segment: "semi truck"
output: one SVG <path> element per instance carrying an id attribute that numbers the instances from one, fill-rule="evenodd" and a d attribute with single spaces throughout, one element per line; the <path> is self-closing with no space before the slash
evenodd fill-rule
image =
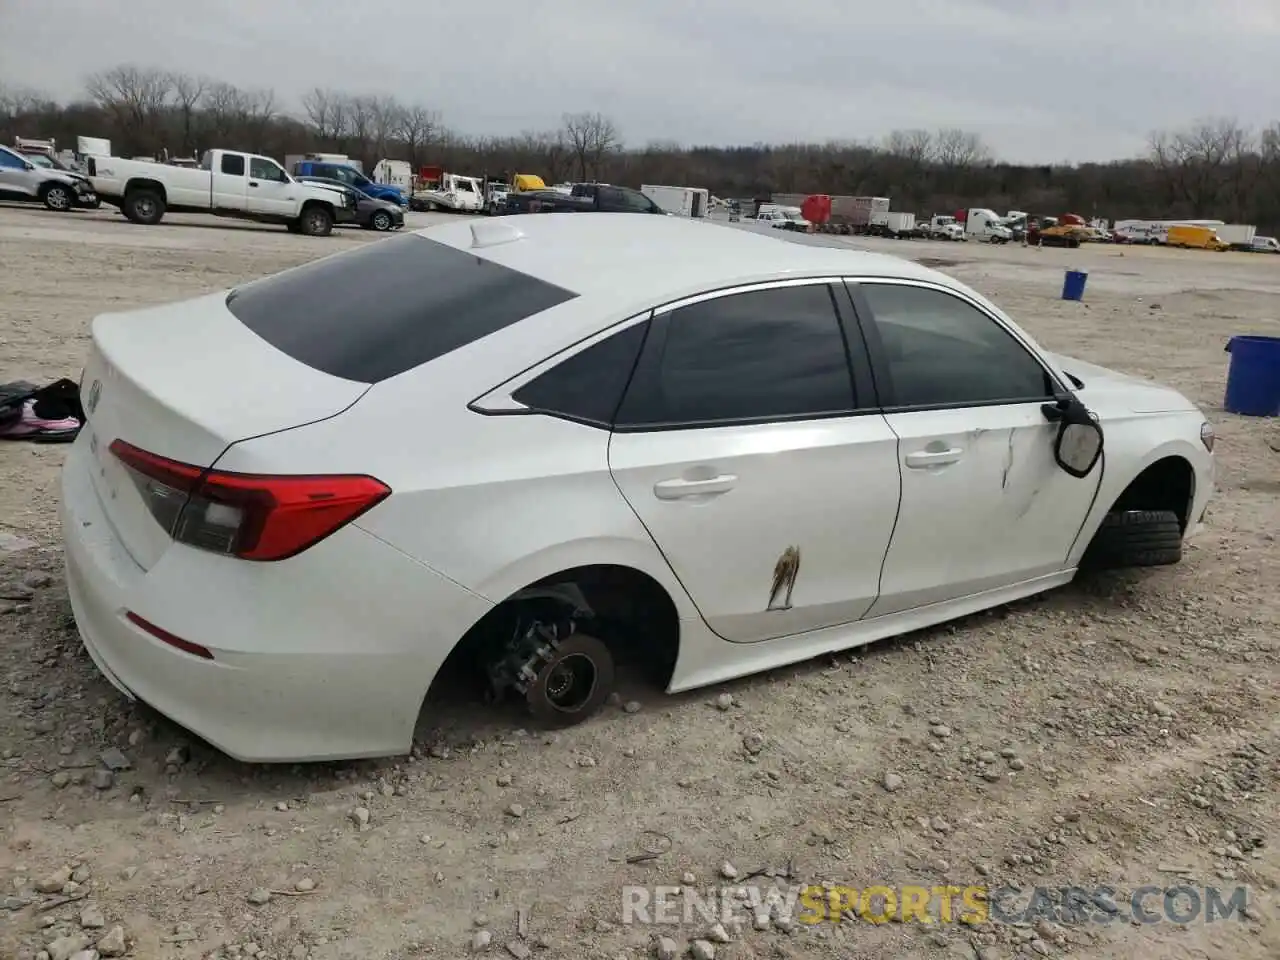
<path id="1" fill-rule="evenodd" d="M 974 241 L 998 244 L 1008 243 L 1013 237 L 1013 231 L 1003 223 L 1003 219 L 995 211 L 985 208 L 972 208 L 967 211 L 964 226 L 966 236 Z"/>

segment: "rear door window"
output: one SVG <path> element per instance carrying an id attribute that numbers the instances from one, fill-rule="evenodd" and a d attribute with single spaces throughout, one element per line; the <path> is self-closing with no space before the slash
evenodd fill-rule
<path id="1" fill-rule="evenodd" d="M 227 298 L 228 309 L 256 335 L 300 362 L 334 376 L 363 383 L 374 383 L 396 376 L 543 311 L 574 299 L 578 294 L 472 254 L 415 234 L 369 243 L 358 250 L 317 261 L 238 287 Z"/>

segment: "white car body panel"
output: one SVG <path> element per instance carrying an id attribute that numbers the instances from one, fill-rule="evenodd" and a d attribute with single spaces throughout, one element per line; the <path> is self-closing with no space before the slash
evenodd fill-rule
<path id="1" fill-rule="evenodd" d="M 861 619 L 877 598 L 881 563 L 893 532 L 898 498 L 897 441 L 884 417 L 873 414 L 801 422 L 644 433 L 614 433 L 608 457 L 619 488 L 657 543 L 679 580 L 713 631 L 726 640 L 747 642 L 794 634 Z M 786 546 L 802 544 L 801 569 L 793 597 L 779 596 L 770 616 L 760 616 L 769 602 L 775 563 Z M 701 492 L 712 478 L 724 478 L 709 493 Z"/>
<path id="2" fill-rule="evenodd" d="M 1167 455 L 1188 459 L 1196 475 L 1188 528 L 1202 515 L 1212 488 L 1212 457 L 1200 440 L 1204 419 L 1191 403 L 1167 388 L 1047 353 L 982 297 L 943 274 L 887 256 L 797 244 L 674 218 L 599 214 L 588 217 L 501 217 L 524 237 L 473 250 L 471 225 L 451 222 L 421 235 L 579 293 L 578 297 L 372 386 L 326 374 L 293 360 L 238 323 L 220 295 L 98 320 L 84 389 L 105 376 L 99 404 L 64 468 L 64 526 L 72 604 L 89 653 L 111 680 L 242 760 L 302 760 L 406 752 L 422 697 L 456 642 L 491 608 L 527 585 L 578 566 L 612 564 L 645 573 L 671 598 L 680 627 L 679 652 L 667 689 L 685 690 L 920 628 L 1064 584 L 1107 510 L 1138 473 Z M 670 304 L 714 290 L 800 280 L 842 279 L 910 279 L 957 293 L 990 311 L 1065 384 L 1064 368 L 1085 382 L 1078 394 L 1100 418 L 1106 437 L 1104 458 L 1083 481 L 1058 470 L 1050 454 L 1053 431 L 1036 404 L 836 417 L 831 419 L 649 432 L 621 432 L 512 410 L 509 393 L 569 355 Z M 358 473 L 376 476 L 395 491 L 388 499 L 297 557 L 253 564 L 177 544 L 117 487 L 102 482 L 101 446 L 117 435 L 164 455 L 243 473 Z M 788 610 L 766 610 L 780 542 L 802 544 L 801 572 Z M 127 609 L 215 651 L 213 664 L 168 649 L 122 617 Z M 724 474 L 736 478 L 724 491 L 672 499 L 655 494 L 655 483 Z M 932 442 L 964 451 L 956 461 L 915 470 L 898 462 Z"/>
<path id="3" fill-rule="evenodd" d="M 884 559 L 879 598 L 869 613 L 878 616 L 952 600 L 1061 571 L 1093 500 L 1102 471 L 1097 469 L 1084 479 L 1073 478 L 1058 467 L 1051 453 L 1056 426 L 1046 421 L 1038 403 L 888 414 L 885 419 L 902 442 L 902 495 L 892 542 Z"/>

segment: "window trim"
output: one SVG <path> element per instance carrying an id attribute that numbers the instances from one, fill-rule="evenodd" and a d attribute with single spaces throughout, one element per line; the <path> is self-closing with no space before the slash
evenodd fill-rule
<path id="1" fill-rule="evenodd" d="M 871 406 L 860 406 L 859 381 L 855 376 L 857 365 L 853 362 L 846 317 L 841 307 L 839 294 L 835 288 L 844 282 L 841 277 L 821 276 L 741 284 L 704 292 L 669 302 L 653 310 L 652 324 L 623 397 L 624 405 L 627 393 L 648 378 L 656 377 L 671 316 L 678 309 L 739 294 L 794 287 L 823 286 L 832 300 L 833 313 L 845 352 L 845 365 L 850 379 L 855 409 L 814 413 L 692 421 L 676 421 L 641 424 L 613 424 L 612 431 L 619 434 L 654 433 L 676 430 L 706 429 L 779 423 L 805 422 L 881 414 L 873 379 L 867 383 Z"/>
<path id="2" fill-rule="evenodd" d="M 541 415 L 608 431 L 613 429 L 612 425 L 556 411 L 529 406 L 515 399 L 512 395 L 540 376 L 580 353 L 636 325 L 650 323 L 654 310 L 645 310 L 617 322 L 604 329 L 580 339 L 530 366 L 470 401 L 467 405 L 468 410 L 486 416 L 512 416 Z M 634 365 L 621 394 L 624 398 L 635 371 Z M 647 329 L 637 359 L 637 365 L 645 350 L 648 334 Z"/>
<path id="3" fill-rule="evenodd" d="M 884 414 L 921 412 L 1047 403 L 1072 392 L 1053 369 L 1025 339 L 1000 317 L 966 294 L 935 282 L 903 278 L 881 277 L 845 277 L 844 283 L 859 318 Z M 972 307 L 995 324 L 1040 367 L 1052 384 L 1056 385 L 1058 393 L 1034 398 L 1006 398 L 994 400 L 912 405 L 897 403 L 891 368 L 880 334 L 875 312 L 864 292 L 865 287 L 874 285 L 918 287 L 952 297 Z"/>

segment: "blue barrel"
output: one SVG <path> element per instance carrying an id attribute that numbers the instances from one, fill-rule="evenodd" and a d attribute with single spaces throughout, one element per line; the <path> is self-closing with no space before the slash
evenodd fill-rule
<path id="1" fill-rule="evenodd" d="M 1231 354 L 1224 403 L 1226 411 L 1247 416 L 1271 417 L 1280 415 L 1280 337 L 1250 335 L 1232 337 L 1225 349 Z"/>
<path id="2" fill-rule="evenodd" d="M 1088 276 L 1087 272 L 1072 270 L 1066 272 L 1063 286 L 1062 295 L 1063 300 L 1079 301 L 1083 298 Z"/>

